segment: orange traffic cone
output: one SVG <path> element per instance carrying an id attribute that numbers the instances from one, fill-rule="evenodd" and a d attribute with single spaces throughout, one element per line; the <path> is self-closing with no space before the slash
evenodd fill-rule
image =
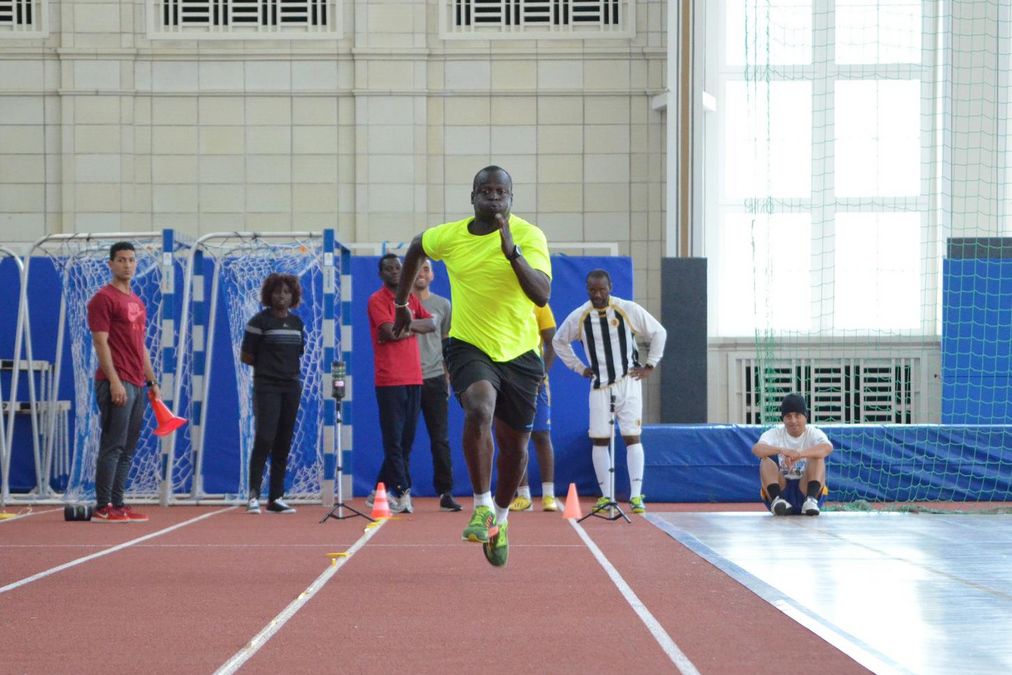
<path id="1" fill-rule="evenodd" d="M 373 507 L 371 515 L 372 519 L 391 518 L 391 513 L 386 490 L 383 482 L 379 482 L 375 493 Z"/>
<path id="2" fill-rule="evenodd" d="M 166 436 L 184 425 L 189 421 L 187 419 L 175 416 L 161 400 L 156 398 L 153 391 L 149 389 L 148 394 L 158 425 L 153 434 L 159 436 Z"/>
<path id="3" fill-rule="evenodd" d="M 563 516 L 566 519 L 578 519 L 582 518 L 582 513 L 575 483 L 570 483 L 568 494 L 566 500 Z"/>

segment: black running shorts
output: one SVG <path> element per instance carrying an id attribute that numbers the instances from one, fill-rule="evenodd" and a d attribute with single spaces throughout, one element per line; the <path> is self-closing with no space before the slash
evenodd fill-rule
<path id="1" fill-rule="evenodd" d="M 510 361 L 497 363 L 475 345 L 450 337 L 445 352 L 445 359 L 452 386 L 458 398 L 471 385 L 479 381 L 488 381 L 497 391 L 494 416 L 517 431 L 531 431 L 535 414 L 538 388 L 544 377 L 544 364 L 539 354 L 534 349 Z"/>

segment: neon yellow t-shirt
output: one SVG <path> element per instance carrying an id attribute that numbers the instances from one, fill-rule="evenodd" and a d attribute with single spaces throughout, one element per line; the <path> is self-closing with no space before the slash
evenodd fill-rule
<path id="1" fill-rule="evenodd" d="M 473 235 L 467 229 L 473 217 L 440 225 L 425 231 L 422 236 L 422 247 L 429 258 L 444 261 L 451 287 L 453 311 L 449 336 L 475 345 L 496 362 L 509 361 L 539 347 L 540 339 L 537 322 L 531 320 L 533 303 L 524 293 L 510 263 L 502 253 L 500 236 L 497 230 L 485 235 Z M 512 214 L 509 220 L 511 236 L 529 265 L 551 277 L 551 266 L 546 238 L 540 228 Z"/>

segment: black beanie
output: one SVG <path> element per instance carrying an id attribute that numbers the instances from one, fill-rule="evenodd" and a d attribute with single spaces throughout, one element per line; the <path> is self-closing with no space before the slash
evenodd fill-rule
<path id="1" fill-rule="evenodd" d="M 782 418 L 789 413 L 802 413 L 807 419 L 809 414 L 804 397 L 796 393 L 792 393 L 785 396 L 781 403 L 780 409 Z"/>

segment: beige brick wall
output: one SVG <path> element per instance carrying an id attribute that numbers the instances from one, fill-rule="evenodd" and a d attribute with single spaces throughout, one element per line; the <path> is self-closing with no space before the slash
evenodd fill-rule
<path id="1" fill-rule="evenodd" d="M 148 35 L 145 2 L 50 1 L 50 35 L 36 39 L 0 38 L 0 243 L 30 241 L 49 233 L 177 228 L 194 236 L 225 229 L 282 230 L 336 226 L 341 241 L 407 241 L 424 227 L 467 215 L 471 178 L 484 164 L 497 163 L 511 171 L 515 184 L 515 211 L 543 227 L 550 241 L 618 242 L 621 254 L 633 256 L 637 300 L 660 315 L 659 261 L 664 248 L 664 117 L 650 107 L 650 99 L 666 89 L 666 0 L 638 0 L 635 34 L 631 39 L 541 40 L 443 40 L 438 33 L 438 4 L 433 0 L 343 1 L 343 35 L 337 40 L 151 40 Z M 656 381 L 647 391 L 647 420 L 657 419 Z"/>

